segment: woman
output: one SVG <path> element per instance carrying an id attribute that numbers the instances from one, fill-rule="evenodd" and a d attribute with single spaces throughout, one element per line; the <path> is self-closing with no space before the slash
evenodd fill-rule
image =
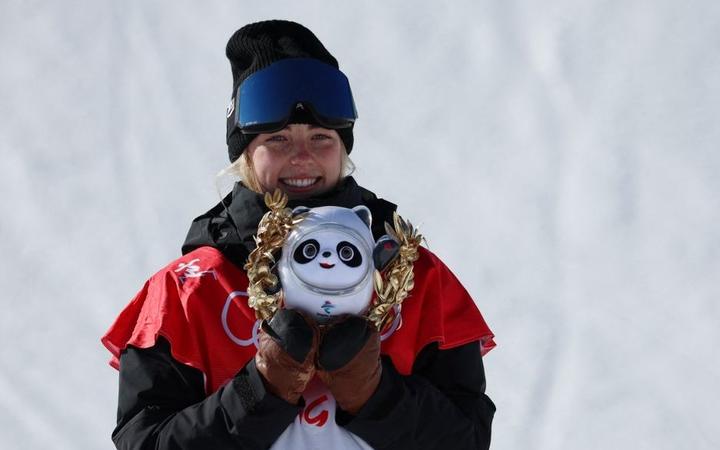
<path id="1" fill-rule="evenodd" d="M 246 301 L 248 280 L 243 268 L 254 245 L 258 222 L 266 210 L 262 194 L 279 188 L 290 196 L 290 206 L 367 206 L 372 213 L 374 238 L 384 234 L 383 222 L 391 222 L 396 206 L 359 186 L 347 173 L 353 167 L 348 158 L 353 146 L 352 128 L 356 115 L 349 85 L 335 59 L 309 30 L 294 22 L 268 21 L 244 26 L 231 37 L 226 50 L 233 71 L 233 97 L 228 109 L 229 171 L 243 178 L 220 204 L 194 220 L 183 248 L 183 256 L 155 274 L 121 313 L 102 341 L 113 354 L 112 365 L 119 369 L 118 423 L 112 438 L 118 449 L 277 448 L 488 448 L 495 406 L 486 395 L 482 355 L 494 346 L 493 337 L 471 298 L 441 261 L 424 248 L 414 266 L 415 286 L 392 327 L 380 333 L 363 318 L 345 318 L 320 330 L 312 318 L 291 310 L 280 310 L 270 322 L 258 322 Z"/>

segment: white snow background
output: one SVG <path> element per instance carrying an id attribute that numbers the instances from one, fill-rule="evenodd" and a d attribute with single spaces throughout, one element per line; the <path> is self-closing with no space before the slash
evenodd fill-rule
<path id="1" fill-rule="evenodd" d="M 488 392 L 498 406 L 493 433 L 493 449 L 719 449 L 720 343 L 720 2 L 654 0 L 386 2 L 274 1 L 3 1 L 0 5 L 0 403 L 0 448 L 5 449 L 109 449 L 115 418 L 117 378 L 98 339 L 148 276 L 177 256 L 190 221 L 218 202 L 214 175 L 226 165 L 225 108 L 231 93 L 231 74 L 224 52 L 227 39 L 240 25 L 263 18 L 292 18 L 310 27 L 333 53 L 352 82 L 359 114 L 353 154 L 359 182 L 400 205 L 400 212 L 420 227 L 432 249 L 446 261 L 473 295 L 497 337 L 498 347 L 486 357 Z"/>

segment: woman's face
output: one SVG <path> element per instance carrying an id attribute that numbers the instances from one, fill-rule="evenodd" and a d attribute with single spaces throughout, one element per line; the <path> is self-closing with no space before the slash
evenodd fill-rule
<path id="1" fill-rule="evenodd" d="M 247 149 L 251 164 L 261 188 L 265 192 L 272 192 L 278 187 L 291 198 L 299 198 L 310 197 L 327 191 L 335 187 L 340 180 L 342 159 L 343 145 L 336 131 L 306 124 L 291 124 L 276 133 L 260 134 L 252 140 Z"/>

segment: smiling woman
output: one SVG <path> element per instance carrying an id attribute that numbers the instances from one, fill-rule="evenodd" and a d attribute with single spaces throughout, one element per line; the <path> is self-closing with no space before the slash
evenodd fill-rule
<path id="1" fill-rule="evenodd" d="M 352 173 L 354 166 L 347 153 L 344 144 L 335 130 L 323 128 L 317 125 L 298 122 L 310 119 L 296 114 L 293 121 L 297 121 L 274 133 L 260 133 L 249 143 L 246 151 L 234 162 L 218 175 L 232 174 L 241 179 L 248 188 L 258 193 L 272 192 L 277 188 L 282 189 L 291 198 L 302 198 L 324 193 L 332 189 L 345 177 Z"/>
<path id="2" fill-rule="evenodd" d="M 335 59 L 310 30 L 292 21 L 266 21 L 245 26 L 232 35 L 225 50 L 233 72 L 233 90 L 227 117 L 228 171 L 241 179 L 221 202 L 193 221 L 182 249 L 183 255 L 155 274 L 121 313 L 101 341 L 112 352 L 112 365 L 119 370 L 118 420 L 112 439 L 119 449 L 231 449 L 308 449 L 313 448 L 372 449 L 488 448 L 495 406 L 486 394 L 482 356 L 494 346 L 493 335 L 471 297 L 442 261 L 422 246 L 412 253 L 414 277 L 396 281 L 398 286 L 414 283 L 411 296 L 393 311 L 393 321 L 372 322 L 368 302 L 374 287 L 387 296 L 374 270 L 394 247 L 384 240 L 385 223 L 394 223 L 396 206 L 357 184 L 349 174 L 353 168 L 348 156 L 353 147 L 353 126 L 357 116 L 349 83 Z M 269 210 L 264 195 L 278 188 L 289 195 L 288 207 L 306 206 L 305 235 L 298 234 L 298 248 L 285 247 L 279 261 L 263 247 L 268 226 L 257 226 Z M 257 272 L 273 278 L 286 267 L 293 267 L 302 289 L 293 289 L 281 275 L 286 290 L 269 292 L 277 286 L 257 288 L 266 296 L 289 294 L 274 312 L 258 319 L 250 304 L 256 285 L 248 278 Z M 348 218 L 341 234 L 338 222 L 319 222 L 335 231 L 319 234 L 310 217 L 328 209 L 343 211 Z M 258 254 L 273 264 L 253 265 L 253 256 Z M 308 286 L 316 288 L 305 303 L 302 292 Z M 312 303 L 315 316 L 299 306 Z M 344 294 L 328 298 L 327 290 Z"/>

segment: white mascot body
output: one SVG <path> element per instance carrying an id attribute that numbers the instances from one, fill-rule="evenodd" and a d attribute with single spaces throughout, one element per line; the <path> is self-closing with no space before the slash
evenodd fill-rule
<path id="1" fill-rule="evenodd" d="M 301 310 L 321 323 L 326 322 L 333 317 L 345 314 L 360 315 L 367 310 L 373 294 L 373 274 L 375 267 L 373 260 L 374 241 L 370 227 L 371 221 L 370 211 L 363 205 L 352 209 L 330 206 L 309 209 L 297 207 L 293 214 L 301 213 L 305 216 L 289 233 L 283 246 L 281 259 L 278 264 L 278 272 L 284 295 L 286 308 Z"/>

